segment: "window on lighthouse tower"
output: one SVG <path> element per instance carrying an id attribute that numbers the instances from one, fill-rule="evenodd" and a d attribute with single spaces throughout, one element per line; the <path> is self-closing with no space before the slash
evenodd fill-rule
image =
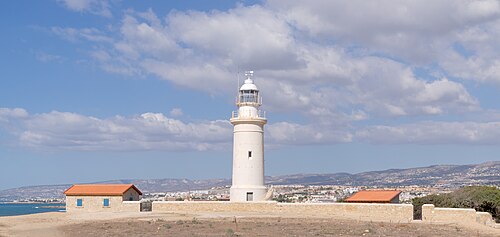
<path id="1" fill-rule="evenodd" d="M 248 151 L 248 159 L 251 159 L 252 157 L 252 151 Z"/>

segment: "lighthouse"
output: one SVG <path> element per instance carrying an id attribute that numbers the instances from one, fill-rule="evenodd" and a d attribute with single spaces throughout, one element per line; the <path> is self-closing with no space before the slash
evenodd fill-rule
<path id="1" fill-rule="evenodd" d="M 239 90 L 236 102 L 238 110 L 233 112 L 230 121 L 234 126 L 233 151 L 233 162 L 232 185 L 230 189 L 230 201 L 235 202 L 258 201 L 264 201 L 267 191 L 264 185 L 264 126 L 267 122 L 264 112 L 258 108 L 262 105 L 262 100 L 258 89 L 253 80 L 253 71 L 247 71 L 245 74 L 246 79 Z"/>

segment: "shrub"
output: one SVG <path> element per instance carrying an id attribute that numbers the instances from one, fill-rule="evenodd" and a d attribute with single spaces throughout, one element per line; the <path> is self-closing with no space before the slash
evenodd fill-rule
<path id="1" fill-rule="evenodd" d="M 443 194 L 435 194 L 413 199 L 414 211 L 414 219 L 421 219 L 421 208 L 423 204 L 433 204 L 437 207 L 464 208 L 473 208 L 477 211 L 490 212 L 496 222 L 500 222 L 500 189 L 495 187 L 483 186 L 467 186 L 469 187 L 464 187 L 451 193 Z"/>
<path id="2" fill-rule="evenodd" d="M 234 231 L 230 228 L 226 230 L 226 236 L 234 236 L 235 235 Z"/>

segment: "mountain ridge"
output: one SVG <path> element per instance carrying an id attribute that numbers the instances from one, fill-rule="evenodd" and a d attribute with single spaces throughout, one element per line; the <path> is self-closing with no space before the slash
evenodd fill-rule
<path id="1" fill-rule="evenodd" d="M 478 164 L 458 165 L 433 165 L 425 167 L 421 167 L 402 169 L 392 169 L 362 172 L 353 174 L 345 172 L 336 173 L 310 174 L 296 174 L 273 176 L 266 176 L 266 185 L 331 185 L 364 186 L 391 187 L 415 185 L 426 186 L 430 185 L 448 187 L 458 187 L 470 185 L 487 185 L 500 186 L 500 161 L 490 161 Z M 207 179 L 199 180 L 162 178 L 164 179 L 123 179 L 102 181 L 97 183 L 133 183 L 145 193 L 187 191 L 209 189 L 213 187 L 230 186 L 231 179 Z M 0 201 L 6 201 L 36 199 L 63 198 L 63 192 L 72 185 L 70 184 L 60 184 L 56 185 L 35 185 L 3 190 L 0 191 Z"/>

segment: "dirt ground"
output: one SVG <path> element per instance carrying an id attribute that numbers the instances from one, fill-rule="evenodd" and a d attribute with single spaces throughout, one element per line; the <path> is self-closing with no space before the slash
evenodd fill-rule
<path id="1" fill-rule="evenodd" d="M 129 236 L 146 236 L 150 237 L 159 236 L 459 236 L 470 237 L 475 236 L 500 237 L 500 230 L 483 226 L 476 228 L 465 227 L 452 224 L 429 224 L 418 222 L 402 224 L 395 223 L 362 221 L 356 220 L 293 216 L 287 218 L 259 213 L 198 213 L 194 214 L 180 213 L 150 213 L 84 213 L 80 214 L 60 213 L 46 213 L 20 216 L 0 217 L 0 237 L 18 236 L 23 237 L 39 236 L 44 237 L 70 237 Z"/>
<path id="2" fill-rule="evenodd" d="M 360 221 L 311 218 L 250 218 L 193 219 L 189 220 L 166 221 L 160 218 L 148 221 L 126 220 L 111 222 L 92 222 L 65 226 L 60 229 L 65 235 L 74 237 L 95 236 L 152 236 L 269 236 L 399 236 L 462 236 L 466 237 L 475 236 L 499 236 L 493 234 L 465 229 L 454 225 L 431 225 L 419 223 L 400 224 L 390 223 L 360 222 Z"/>
<path id="3" fill-rule="evenodd" d="M 419 223 L 402 224 L 374 222 L 363 222 L 348 220 L 289 218 L 252 218 L 197 219 L 170 221 L 159 219 L 148 221 L 137 221 L 93 222 L 82 224 L 65 226 L 61 228 L 62 232 L 68 236 L 76 237 L 85 236 L 198 236 L 465 236 L 499 236 L 492 234 L 466 229 L 451 225 L 430 225 Z"/>

